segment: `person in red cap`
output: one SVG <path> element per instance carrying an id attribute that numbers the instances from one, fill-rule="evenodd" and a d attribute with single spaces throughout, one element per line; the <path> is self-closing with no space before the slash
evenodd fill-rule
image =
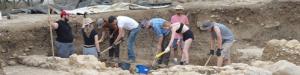
<path id="1" fill-rule="evenodd" d="M 51 24 L 51 25 L 56 32 L 57 36 L 56 38 L 55 45 L 57 49 L 57 56 L 61 57 L 62 58 L 67 58 L 72 54 L 74 53 L 75 49 L 73 42 L 74 37 L 72 31 L 72 29 L 69 23 L 68 24 L 69 18 L 69 14 L 65 11 L 63 9 L 60 15 L 61 18 L 57 21 Z"/>

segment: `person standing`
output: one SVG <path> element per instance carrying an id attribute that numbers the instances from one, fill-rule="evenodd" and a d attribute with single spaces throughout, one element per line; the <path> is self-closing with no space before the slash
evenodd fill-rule
<path id="1" fill-rule="evenodd" d="M 211 35 L 210 40 L 210 53 L 208 54 L 212 55 L 216 54 L 218 57 L 217 62 L 217 66 L 221 67 L 221 66 L 229 64 L 231 64 L 230 53 L 230 49 L 233 44 L 234 40 L 234 36 L 232 32 L 228 27 L 223 24 L 214 22 L 207 20 L 205 21 L 204 21 L 201 27 L 201 29 L 202 27 L 204 31 L 205 30 L 209 31 Z M 214 49 L 215 45 L 215 41 L 217 41 L 217 50 Z"/>
<path id="2" fill-rule="evenodd" d="M 83 50 L 83 54 L 86 55 L 95 55 L 93 56 L 98 57 L 98 52 L 100 52 L 100 50 L 99 43 L 97 43 L 98 41 L 98 36 L 93 24 L 93 20 L 90 18 L 85 18 L 83 24 L 81 31 L 82 32 L 82 36 L 84 41 Z"/>
<path id="3" fill-rule="evenodd" d="M 158 41 L 157 42 L 156 46 L 157 52 L 163 52 L 164 50 L 167 46 L 169 42 L 169 36 L 170 30 L 166 29 L 163 28 L 163 25 L 169 23 L 167 20 L 160 18 L 152 18 L 151 20 L 146 23 L 145 28 L 148 29 L 152 29 L 153 31 L 156 35 Z M 159 64 L 163 64 L 162 63 L 166 65 L 168 65 L 169 60 L 170 56 L 170 53 L 167 53 L 163 55 L 162 58 L 159 59 L 157 63 Z"/>
<path id="4" fill-rule="evenodd" d="M 116 39 L 113 44 L 116 45 L 118 41 L 122 40 L 122 39 L 125 35 L 125 30 L 131 31 L 129 32 L 128 41 L 128 61 L 130 62 L 134 62 L 136 61 L 134 46 L 135 48 L 135 43 L 137 35 L 141 28 L 139 27 L 139 23 L 133 19 L 129 17 L 125 16 L 110 16 L 108 20 L 110 25 L 116 26 L 118 27 L 118 31 L 119 33 Z"/>
<path id="5" fill-rule="evenodd" d="M 52 28 L 55 30 L 57 35 L 55 45 L 58 51 L 57 50 L 57 55 L 62 58 L 67 58 L 72 54 L 74 53 L 75 49 L 73 42 L 74 37 L 72 31 L 72 29 L 69 23 L 68 24 L 69 19 L 69 15 L 70 14 L 66 13 L 63 9 L 60 15 L 61 18 L 57 21 L 56 22 L 51 24 Z"/>
<path id="6" fill-rule="evenodd" d="M 171 21 L 172 25 L 174 23 L 178 23 L 178 22 L 182 23 L 186 25 L 189 25 L 189 21 L 187 16 L 185 15 L 184 14 L 183 9 L 184 11 L 184 7 L 180 5 L 178 5 L 174 8 L 176 12 L 176 14 L 171 17 Z M 179 45 L 180 46 L 181 46 L 183 42 L 182 41 L 182 35 L 181 35 L 177 33 L 175 35 L 174 41 L 172 45 L 174 50 L 173 57 L 174 63 L 177 63 L 178 52 L 180 52 L 177 50 Z M 177 25 L 179 24 L 175 24 L 173 25 Z"/>
<path id="7" fill-rule="evenodd" d="M 166 29 L 170 29 L 171 31 L 171 38 L 169 43 L 167 47 L 164 51 L 163 53 L 167 53 L 170 52 L 170 48 L 171 48 L 175 38 L 176 34 L 177 33 L 182 35 L 183 37 L 182 39 L 184 44 L 183 45 L 182 55 L 180 63 L 181 65 L 185 65 L 189 64 L 189 54 L 188 52 L 192 42 L 194 40 L 194 36 L 192 32 L 188 26 L 182 23 L 181 23 L 177 22 L 179 23 L 168 24 L 168 23 L 163 26 Z M 173 25 L 176 24 L 178 25 Z"/>

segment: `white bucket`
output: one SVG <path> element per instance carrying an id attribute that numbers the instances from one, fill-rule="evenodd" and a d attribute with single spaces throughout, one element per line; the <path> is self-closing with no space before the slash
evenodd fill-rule
<path id="1" fill-rule="evenodd" d="M 0 10 L 0 20 L 2 20 L 2 14 Z"/>

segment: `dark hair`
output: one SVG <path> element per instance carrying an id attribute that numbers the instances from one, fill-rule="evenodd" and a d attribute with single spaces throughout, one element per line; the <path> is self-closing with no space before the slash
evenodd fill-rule
<path id="1" fill-rule="evenodd" d="M 108 22 L 111 23 L 115 20 L 116 20 L 116 17 L 115 16 L 111 16 L 108 18 Z"/>

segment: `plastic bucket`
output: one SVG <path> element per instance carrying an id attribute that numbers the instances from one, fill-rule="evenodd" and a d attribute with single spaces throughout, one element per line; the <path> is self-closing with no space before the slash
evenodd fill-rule
<path id="1" fill-rule="evenodd" d="M 147 66 L 141 65 L 136 65 L 136 73 L 141 74 L 148 74 L 150 70 Z"/>

